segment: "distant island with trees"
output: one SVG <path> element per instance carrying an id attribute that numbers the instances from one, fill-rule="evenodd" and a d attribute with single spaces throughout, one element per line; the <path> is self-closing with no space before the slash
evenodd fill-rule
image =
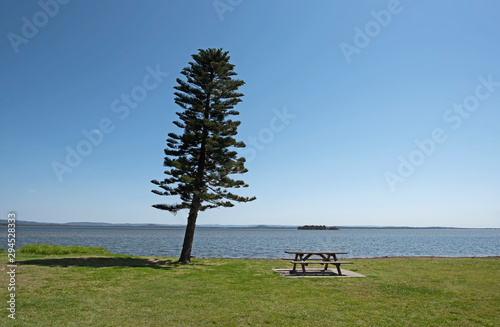
<path id="1" fill-rule="evenodd" d="M 328 227 L 324 225 L 303 225 L 305 226 L 300 226 L 299 225 L 298 230 L 339 230 L 339 228 L 334 226 Z"/>

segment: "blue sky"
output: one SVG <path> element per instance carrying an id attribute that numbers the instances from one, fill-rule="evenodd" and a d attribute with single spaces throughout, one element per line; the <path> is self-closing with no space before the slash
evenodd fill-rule
<path id="1" fill-rule="evenodd" d="M 221 47 L 229 51 L 238 76 L 245 81 L 243 102 L 237 106 L 242 123 L 237 137 L 247 143 L 248 173 L 241 177 L 251 186 L 240 194 L 258 196 L 255 202 L 200 213 L 198 224 L 296 224 L 500 227 L 500 84 L 499 3 L 495 1 L 370 1 L 359 2 L 308 1 L 103 1 L 99 2 L 42 0 L 38 1 L 4 1 L 0 17 L 1 88 L 0 135 L 0 206 L 2 212 L 17 211 L 19 219 L 48 222 L 94 221 L 99 222 L 184 224 L 188 213 L 182 212 L 175 216 L 152 208 L 152 204 L 176 201 L 153 194 L 150 179 L 164 179 L 163 154 L 167 132 L 180 132 L 172 123 L 179 108 L 173 101 L 175 80 L 199 48 Z"/>

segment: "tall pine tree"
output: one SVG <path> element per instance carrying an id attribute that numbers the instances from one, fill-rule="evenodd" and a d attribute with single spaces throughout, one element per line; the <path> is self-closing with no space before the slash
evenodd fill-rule
<path id="1" fill-rule="evenodd" d="M 211 208 L 234 206 L 234 202 L 242 202 L 253 201 L 255 197 L 244 197 L 231 193 L 228 189 L 232 188 L 249 187 L 244 181 L 232 179 L 229 175 L 246 173 L 245 158 L 238 158 L 235 148 L 244 148 L 245 144 L 234 139 L 240 122 L 230 118 L 239 114 L 233 109 L 243 95 L 237 91 L 244 81 L 231 78 L 237 74 L 233 71 L 234 65 L 229 63 L 228 51 L 212 48 L 205 50 L 199 49 L 199 53 L 192 55 L 194 61 L 180 71 L 187 80 L 176 79 L 178 84 L 175 88 L 175 103 L 185 110 L 177 113 L 179 120 L 172 122 L 184 131 L 182 135 L 169 133 L 165 153 L 164 166 L 170 168 L 164 172 L 168 176 L 162 181 L 152 180 L 151 182 L 159 187 L 162 191 L 152 190 L 155 194 L 167 196 L 179 196 L 181 201 L 175 204 L 157 204 L 152 207 L 174 213 L 182 209 L 189 209 L 184 241 L 179 263 L 190 263 L 191 253 L 198 212 Z"/>

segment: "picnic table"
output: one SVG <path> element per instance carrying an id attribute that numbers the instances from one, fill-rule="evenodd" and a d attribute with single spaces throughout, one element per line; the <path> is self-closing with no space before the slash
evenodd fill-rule
<path id="1" fill-rule="evenodd" d="M 338 261 L 337 256 L 339 254 L 347 254 L 347 252 L 331 251 L 285 251 L 285 253 L 290 254 L 294 254 L 296 258 L 282 258 L 290 261 L 293 265 L 293 269 L 292 267 L 291 273 L 297 273 L 296 266 L 301 265 L 303 274 L 307 273 L 305 267 L 311 264 L 320 264 L 325 266 L 323 271 L 327 271 L 329 265 L 335 265 L 337 269 L 338 274 L 342 275 L 340 267 L 341 264 L 352 264 L 352 262 L 344 261 Z M 316 256 L 316 258 L 311 258 L 312 256 Z"/>

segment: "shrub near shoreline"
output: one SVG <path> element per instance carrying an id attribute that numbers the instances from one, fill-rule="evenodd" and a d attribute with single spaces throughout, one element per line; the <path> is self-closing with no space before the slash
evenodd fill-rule
<path id="1" fill-rule="evenodd" d="M 102 247 L 96 247 L 74 246 L 71 247 L 69 246 L 49 245 L 43 244 L 29 244 L 31 245 L 26 245 L 16 251 L 19 253 L 49 255 L 74 254 L 110 254 L 112 253 Z"/>

